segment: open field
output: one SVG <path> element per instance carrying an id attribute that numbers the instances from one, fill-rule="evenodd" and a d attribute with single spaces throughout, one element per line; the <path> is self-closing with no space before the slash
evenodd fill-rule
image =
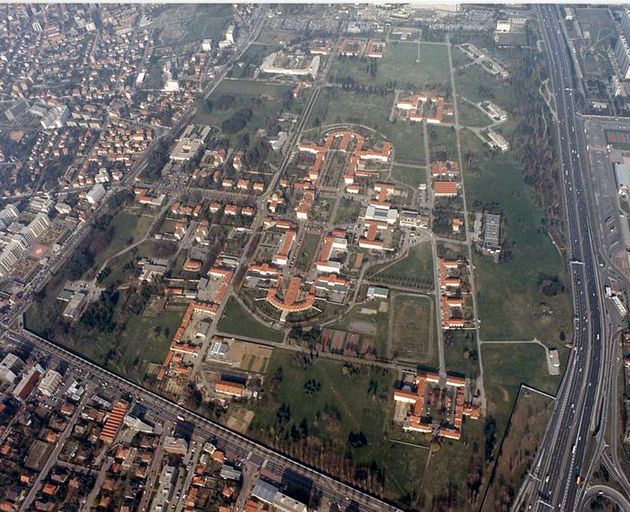
<path id="1" fill-rule="evenodd" d="M 460 330 L 448 330 L 444 332 L 445 358 L 446 367 L 447 371 L 461 374 L 471 378 L 476 378 L 479 374 L 479 370 L 476 337 L 475 331 L 470 330 L 466 331 Z"/>
<path id="2" fill-rule="evenodd" d="M 368 273 L 369 277 L 379 281 L 407 282 L 425 285 L 431 288 L 434 286 L 434 280 L 432 250 L 429 242 L 424 242 L 410 248 L 408 255 L 392 264 L 385 264 L 372 267 Z"/>
<path id="3" fill-rule="evenodd" d="M 510 418 L 509 426 L 501 447 L 495 469 L 482 510 L 487 512 L 502 511 L 509 511 L 514 497 L 518 491 L 528 468 L 531 464 L 553 410 L 554 401 L 546 396 L 521 388 L 515 408 Z"/>
<path id="4" fill-rule="evenodd" d="M 345 331 L 358 333 L 363 337 L 372 339 L 378 357 L 386 357 L 386 348 L 389 332 L 389 312 L 379 312 L 379 307 L 380 301 L 374 300 L 364 306 L 358 305 L 347 311 L 339 323 L 332 326 L 332 328 Z"/>
<path id="5" fill-rule="evenodd" d="M 569 336 L 571 331 L 571 306 L 569 293 L 564 289 L 552 296 L 546 296 L 541 287 L 541 279 L 545 276 L 556 276 L 561 280 L 565 279 L 562 260 L 546 231 L 543 214 L 534 204 L 531 191 L 524 181 L 520 168 L 509 153 L 481 162 L 479 173 L 465 175 L 467 197 L 470 204 L 499 204 L 504 219 L 503 226 L 504 249 L 509 252 L 509 258 L 496 265 L 490 258 L 474 255 L 478 296 L 478 304 L 483 339 L 531 339 L 536 337 L 548 344 L 563 344 L 564 338 Z"/>
<path id="6" fill-rule="evenodd" d="M 304 271 L 308 271 L 312 263 L 315 256 L 320 239 L 320 235 L 316 233 L 306 233 L 302 242 L 298 250 L 297 256 L 295 261 L 296 267 Z"/>
<path id="7" fill-rule="evenodd" d="M 342 198 L 339 204 L 336 212 L 334 221 L 335 225 L 351 224 L 355 223 L 361 209 L 361 203 L 349 198 Z"/>
<path id="8" fill-rule="evenodd" d="M 398 121 L 390 123 L 389 118 L 394 99 L 394 93 L 388 93 L 381 95 L 333 89 L 326 89 L 320 94 L 309 119 L 309 126 L 314 127 L 337 123 L 349 123 L 363 125 L 375 130 L 380 133 L 394 145 L 396 160 L 411 163 L 425 164 L 424 146 L 422 128 L 421 124 Z"/>
<path id="9" fill-rule="evenodd" d="M 436 338 L 435 333 L 435 316 L 433 299 L 428 297 L 397 294 L 392 297 L 391 305 L 393 309 L 392 338 L 392 349 L 395 357 L 400 360 L 417 362 L 437 366 L 437 351 L 435 345 Z"/>
<path id="10" fill-rule="evenodd" d="M 256 70 L 262 63 L 265 57 L 278 49 L 278 45 L 256 44 L 251 45 L 248 49 L 234 66 L 230 72 L 228 77 L 235 78 L 243 78 L 253 76 Z"/>
<path id="11" fill-rule="evenodd" d="M 184 311 L 184 306 L 164 308 L 160 306 L 153 308 L 146 307 L 142 314 L 130 314 L 124 324 L 117 326 L 113 332 L 95 332 L 79 322 L 72 324 L 67 331 L 61 328 L 57 321 L 65 304 L 55 299 L 55 295 L 51 295 L 43 305 L 35 304 L 28 310 L 26 324 L 28 328 L 39 334 L 49 338 L 126 377 L 139 382 L 144 378 L 147 363 L 161 364 L 164 360 L 172 338 L 180 324 Z M 113 310 L 114 317 L 118 318 L 121 314 L 120 305 Z"/>
<path id="12" fill-rule="evenodd" d="M 415 189 L 422 183 L 427 183 L 427 174 L 426 167 L 422 168 L 418 167 L 409 167 L 394 165 L 392 169 L 391 176 L 392 178 L 408 185 Z"/>
<path id="13" fill-rule="evenodd" d="M 428 126 L 428 132 L 430 155 L 431 161 L 440 160 L 457 160 L 458 156 L 457 151 L 455 130 L 451 127 L 445 126 Z"/>
<path id="14" fill-rule="evenodd" d="M 385 431 L 390 421 L 392 406 L 391 398 L 395 377 L 394 372 L 366 367 L 354 367 L 337 362 L 319 359 L 311 363 L 286 351 L 275 350 L 268 369 L 266 383 L 267 398 L 258 408 L 250 429 L 250 435 L 268 442 L 275 437 L 277 448 L 291 453 L 306 444 L 303 460 L 308 463 L 315 458 L 322 469 L 363 485 L 367 483 L 361 472 L 345 469 L 347 463 L 340 462 L 346 452 L 355 468 L 371 467 L 369 474 L 377 480 L 371 487 L 392 499 L 399 500 L 411 491 L 420 492 L 421 477 L 428 452 L 387 441 Z M 351 443 L 349 439 L 352 433 L 363 435 Z M 312 390 L 320 382 L 319 391 L 307 392 L 310 381 Z M 327 453 L 319 455 L 325 445 Z M 287 441 L 281 440 L 288 434 Z"/>
<path id="15" fill-rule="evenodd" d="M 244 311 L 240 304 L 234 297 L 230 297 L 219 320 L 218 329 L 221 332 L 266 340 L 281 343 L 285 335 L 280 331 L 268 327 L 255 320 L 248 312 Z"/>
<path id="16" fill-rule="evenodd" d="M 258 130 L 266 130 L 271 126 L 282 111 L 289 110 L 296 113 L 300 112 L 304 105 L 307 94 L 298 99 L 294 99 L 291 94 L 292 86 L 260 81 L 226 79 L 219 84 L 207 102 L 201 104 L 193 120 L 196 124 L 206 124 L 221 128 L 224 122 L 240 112 L 251 111 L 251 117 L 240 130 L 232 131 L 222 131 L 220 136 L 229 138 L 234 144 L 239 134 L 248 134 L 252 143 Z M 233 101 L 223 101 L 233 97 Z"/>
<path id="17" fill-rule="evenodd" d="M 163 10 L 152 27 L 163 27 L 159 37 L 166 45 L 185 44 L 208 38 L 217 41 L 223 39 L 225 29 L 233 17 L 233 8 L 228 5 L 165 5 Z"/>
<path id="18" fill-rule="evenodd" d="M 482 344 L 482 358 L 485 375 L 491 376 L 485 383 L 488 400 L 488 415 L 495 418 L 500 432 L 506 427 L 510 412 L 515 402 L 520 385 L 525 384 L 554 395 L 562 377 L 548 375 L 545 351 L 541 346 L 531 343 L 519 343 L 517 344 Z"/>
<path id="19" fill-rule="evenodd" d="M 515 94 L 514 88 L 505 82 L 487 72 L 479 65 L 472 65 L 463 70 L 459 70 L 455 71 L 455 75 L 456 87 L 458 96 L 462 96 L 475 103 L 486 100 L 490 100 L 507 110 L 509 114 L 518 105 L 519 99 Z M 465 102 L 459 98 L 458 105 L 462 105 Z"/>
<path id="20" fill-rule="evenodd" d="M 444 93 L 450 89 L 447 49 L 446 45 L 440 45 L 405 42 L 389 42 L 383 59 L 376 59 L 338 56 L 331 70 L 331 81 L 343 82 L 351 79 L 356 84 L 423 91 Z"/>
<path id="21" fill-rule="evenodd" d="M 480 110 L 475 106 L 465 101 L 459 101 L 458 104 L 459 121 L 461 125 L 468 127 L 468 126 L 475 127 L 484 127 L 489 125 L 492 121 Z"/>
<path id="22" fill-rule="evenodd" d="M 436 452 L 432 454 L 422 486 L 425 499 L 425 507 L 417 507 L 416 510 L 439 510 L 468 511 L 477 510 L 478 506 L 472 504 L 469 496 L 482 487 L 482 481 L 485 467 L 483 463 L 484 431 L 484 419 L 472 420 L 464 418 L 462 430 L 462 436 L 460 440 L 440 439 Z"/>
<path id="23" fill-rule="evenodd" d="M 111 240 L 104 249 L 96 252 L 94 259 L 94 264 L 91 270 L 96 270 L 109 258 L 115 254 L 141 239 L 146 235 L 148 230 L 155 218 L 152 214 L 146 213 L 140 213 L 126 209 L 122 209 L 113 216 L 107 230 L 111 235 Z"/>

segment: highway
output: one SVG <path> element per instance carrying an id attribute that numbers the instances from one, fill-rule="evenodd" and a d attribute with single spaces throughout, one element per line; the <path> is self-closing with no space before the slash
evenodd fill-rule
<path id="1" fill-rule="evenodd" d="M 603 388 L 600 384 L 606 365 L 603 346 L 609 341 L 603 316 L 600 270 L 595 256 L 594 229 L 590 221 L 589 204 L 584 186 L 576 114 L 576 96 L 568 47 L 561 29 L 557 7 L 549 5 L 538 5 L 538 11 L 553 91 L 556 99 L 561 180 L 565 198 L 568 246 L 575 318 L 573 344 L 565 375 L 557 395 L 556 405 L 533 464 L 513 506 L 513 510 L 521 510 L 524 506 L 529 510 L 574 510 L 584 487 L 583 474 L 585 466 L 589 465 L 594 443 L 604 430 L 601 403 Z"/>
<path id="2" fill-rule="evenodd" d="M 33 347 L 44 355 L 53 356 L 86 375 L 90 382 L 99 385 L 109 386 L 131 396 L 137 401 L 163 419 L 175 422 L 186 421 L 194 425 L 195 434 L 210 439 L 215 439 L 217 444 L 232 459 L 253 462 L 276 475 L 280 481 L 305 489 L 311 487 L 320 492 L 323 497 L 346 506 L 352 505 L 354 512 L 400 512 L 397 508 L 289 458 L 223 426 L 191 411 L 182 406 L 101 367 L 66 349 L 26 331 L 7 330 L 4 336 L 9 342 L 26 347 Z"/>

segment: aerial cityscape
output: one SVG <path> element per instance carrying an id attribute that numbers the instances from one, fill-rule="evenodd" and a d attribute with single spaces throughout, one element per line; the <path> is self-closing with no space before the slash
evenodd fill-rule
<path id="1" fill-rule="evenodd" d="M 2 4 L 0 31 L 0 512 L 60 511 L 171 512 L 630 511 L 630 34 L 630 6 L 574 4 L 89 4 Z"/>

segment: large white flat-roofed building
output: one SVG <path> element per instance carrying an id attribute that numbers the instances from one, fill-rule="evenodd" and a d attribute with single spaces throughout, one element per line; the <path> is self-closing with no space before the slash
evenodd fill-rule
<path id="1" fill-rule="evenodd" d="M 397 221 L 398 215 L 398 210 L 387 207 L 382 207 L 373 205 L 369 205 L 366 210 L 365 217 L 363 217 L 367 220 L 372 220 L 384 222 L 388 224 L 393 224 Z"/>
<path id="2" fill-rule="evenodd" d="M 261 72 L 269 74 L 278 74 L 294 76 L 310 76 L 314 78 L 317 74 L 319 68 L 320 60 L 320 56 L 310 56 L 298 53 L 288 55 L 281 52 L 273 52 L 264 59 L 260 67 Z"/>
<path id="3" fill-rule="evenodd" d="M 170 159 L 176 162 L 185 162 L 195 157 L 204 147 L 211 130 L 210 126 L 198 127 L 194 125 L 189 125 L 184 131 L 171 152 Z"/>

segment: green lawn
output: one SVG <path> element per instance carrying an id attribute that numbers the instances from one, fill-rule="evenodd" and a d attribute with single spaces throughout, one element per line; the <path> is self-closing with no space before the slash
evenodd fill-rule
<path id="1" fill-rule="evenodd" d="M 561 380 L 561 376 L 549 376 L 547 369 L 545 350 L 540 345 L 528 343 L 530 344 L 498 344 L 494 345 L 486 344 L 482 345 L 482 359 L 485 377 L 484 381 L 488 402 L 488 414 L 494 416 L 502 432 L 506 425 L 512 408 L 516 399 L 520 384 L 526 384 L 554 395 Z"/>
<path id="2" fill-rule="evenodd" d="M 491 124 L 491 120 L 475 106 L 465 101 L 461 100 L 458 103 L 459 123 L 464 126 L 479 127 L 484 127 Z"/>
<path id="3" fill-rule="evenodd" d="M 248 134 L 253 144 L 258 129 L 268 129 L 275 121 L 281 112 L 287 110 L 297 113 L 301 112 L 308 95 L 295 100 L 291 94 L 292 86 L 260 81 L 247 80 L 225 79 L 219 85 L 210 97 L 209 102 L 201 103 L 193 119 L 193 123 L 213 125 L 220 128 L 223 121 L 229 118 L 236 112 L 242 109 L 250 109 L 253 115 L 246 126 L 236 133 L 224 133 L 220 135 L 229 138 L 232 143 L 236 143 L 239 134 Z M 224 95 L 228 95 L 234 97 L 234 102 L 228 108 L 218 108 L 216 99 Z"/>
<path id="4" fill-rule="evenodd" d="M 303 271 L 308 271 L 312 263 L 316 253 L 320 239 L 320 235 L 316 233 L 306 233 L 302 242 L 299 248 L 295 264 L 297 268 L 301 269 Z"/>
<path id="5" fill-rule="evenodd" d="M 410 167 L 394 165 L 391 173 L 391 177 L 416 189 L 421 183 L 427 183 L 427 174 L 426 167 L 422 168 L 416 167 Z"/>
<path id="6" fill-rule="evenodd" d="M 184 306 L 178 308 L 151 312 L 147 310 L 141 315 L 130 314 L 126 323 L 119 333 L 95 333 L 87 330 L 79 323 L 72 324 L 68 333 L 61 332 L 51 337 L 54 341 L 70 348 L 99 364 L 137 382 L 141 382 L 144 377 L 147 363 L 161 364 L 164 360 L 173 336 L 182 319 Z M 34 304 L 27 313 L 27 328 L 41 335 L 47 336 L 63 310 L 65 303 L 56 300 L 51 293 L 50 300 L 42 306 Z M 115 315 L 120 314 L 116 310 Z"/>
<path id="7" fill-rule="evenodd" d="M 95 256 L 95 262 L 92 269 L 98 269 L 107 259 L 134 243 L 143 238 L 147 233 L 155 217 L 146 213 L 142 214 L 122 208 L 112 219 L 109 226 L 113 234 L 113 238 L 105 249 L 98 252 Z"/>
<path id="8" fill-rule="evenodd" d="M 378 279 L 406 282 L 408 281 L 425 284 L 429 284 L 433 287 L 434 278 L 433 267 L 432 249 L 429 242 L 424 242 L 415 246 L 410 249 L 408 255 L 391 265 L 387 264 L 372 267 L 369 272 L 370 277 L 373 276 Z"/>
<path id="9" fill-rule="evenodd" d="M 445 363 L 447 371 L 462 374 L 467 376 L 473 378 L 479 375 L 478 359 L 476 337 L 475 332 L 470 330 L 465 331 L 459 330 L 448 330 L 444 332 Z"/>
<path id="10" fill-rule="evenodd" d="M 218 324 L 219 331 L 237 336 L 243 336 L 257 338 L 279 343 L 283 341 L 284 335 L 282 332 L 268 327 L 256 321 L 249 313 L 245 311 L 234 297 L 231 297 L 225 307 Z"/>
<path id="11" fill-rule="evenodd" d="M 338 56 L 331 69 L 331 80 L 342 82 L 350 77 L 355 83 L 373 86 L 385 86 L 393 88 L 439 92 L 444 93 L 450 89 L 447 47 L 443 45 L 403 42 L 390 42 L 382 59 L 376 59 Z M 376 66 L 375 76 L 370 75 L 370 66 Z"/>
<path id="12" fill-rule="evenodd" d="M 278 45 L 256 44 L 252 44 L 230 71 L 229 76 L 233 78 L 243 78 L 247 76 L 253 76 L 254 71 L 261 65 L 265 57 L 278 49 Z"/>
<path id="13" fill-rule="evenodd" d="M 465 70 L 459 70 L 455 72 L 455 77 L 457 94 L 465 97 L 472 102 L 477 103 L 486 100 L 492 101 L 507 110 L 508 114 L 515 109 L 519 102 L 519 98 L 515 96 L 514 87 L 510 86 L 507 82 L 503 82 L 487 72 L 480 65 L 468 66 Z M 461 107 L 464 101 L 460 99 L 457 104 Z"/>
<path id="14" fill-rule="evenodd" d="M 559 277 L 565 281 L 562 258 L 555 248 L 545 228 L 543 214 L 534 204 L 531 191 L 524 182 L 521 169 L 515 161 L 513 156 L 508 154 L 481 161 L 478 173 L 465 175 L 468 204 L 499 204 L 504 220 L 505 249 L 510 251 L 510 257 L 504 262 L 497 264 L 489 258 L 478 255 L 474 256 L 478 297 L 478 308 L 481 321 L 482 337 L 486 339 L 530 339 L 537 337 L 547 344 L 561 344 L 562 331 L 567 338 L 571 331 L 571 306 L 569 292 L 563 292 L 549 298 L 542 293 L 539 284 L 541 274 Z"/>
<path id="15" fill-rule="evenodd" d="M 335 225 L 354 224 L 356 221 L 361 209 L 361 203 L 348 198 L 342 198 L 337 208 L 334 221 Z"/>
<path id="16" fill-rule="evenodd" d="M 392 409 L 392 391 L 396 377 L 393 371 L 364 367 L 350 368 L 340 362 L 320 359 L 311 364 L 299 361 L 293 353 L 281 350 L 274 350 L 268 369 L 265 385 L 269 399 L 263 402 L 258 409 L 250 430 L 251 435 L 266 441 L 280 432 L 289 432 L 292 428 L 306 424 L 310 437 L 328 441 L 331 450 L 337 453 L 348 453 L 355 465 L 373 464 L 374 470 L 382 470 L 384 479 L 384 490 L 387 498 L 400 500 L 406 493 L 420 490 L 420 477 L 425 467 L 427 451 L 386 441 L 386 430 L 389 426 Z M 359 448 L 350 446 L 347 442 L 350 432 L 363 432 L 368 444 Z M 289 407 L 290 414 L 287 424 L 281 429 L 276 413 L 282 405 Z M 306 392 L 306 383 L 312 380 L 320 384 L 320 390 L 310 394 Z M 280 373 L 282 377 L 274 389 L 271 377 Z M 326 471 L 336 473 L 340 467 L 323 467 Z"/>
<path id="17" fill-rule="evenodd" d="M 403 294 L 396 294 L 390 304 L 393 309 L 392 349 L 396 358 L 406 361 L 410 361 L 437 366 L 437 351 L 435 345 L 435 315 L 433 299 L 429 297 L 415 296 Z"/>
<path id="18" fill-rule="evenodd" d="M 456 137 L 454 128 L 446 126 L 430 126 L 428 129 L 428 135 L 431 161 L 448 159 L 451 160 L 457 160 L 458 156 L 457 152 Z"/>

